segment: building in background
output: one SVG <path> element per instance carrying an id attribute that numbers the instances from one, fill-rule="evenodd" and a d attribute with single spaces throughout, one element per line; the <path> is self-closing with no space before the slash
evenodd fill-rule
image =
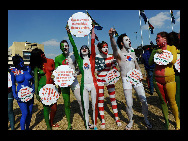
<path id="1" fill-rule="evenodd" d="M 44 44 L 32 43 L 25 41 L 27 42 L 13 42 L 12 46 L 8 48 L 8 64 L 11 64 L 9 65 L 13 64 L 12 57 L 13 56 L 15 56 L 15 54 L 19 54 L 23 59 L 24 61 L 24 65 L 29 65 L 30 63 L 30 59 L 31 51 L 36 48 L 38 48 L 42 50 L 43 52 L 44 50 Z"/>

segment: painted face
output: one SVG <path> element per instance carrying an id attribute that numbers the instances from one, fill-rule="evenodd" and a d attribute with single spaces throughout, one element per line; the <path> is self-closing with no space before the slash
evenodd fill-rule
<path id="1" fill-rule="evenodd" d="M 101 50 L 103 54 L 107 55 L 108 53 L 108 45 L 106 44 L 104 44 Z"/>
<path id="2" fill-rule="evenodd" d="M 123 37 L 123 41 L 124 47 L 129 48 L 131 48 L 131 42 L 128 36 L 124 36 L 126 37 Z"/>
<path id="3" fill-rule="evenodd" d="M 162 35 L 157 35 L 156 41 L 156 45 L 157 44 L 159 48 L 164 47 L 167 43 L 166 39 L 161 36 Z"/>
<path id="4" fill-rule="evenodd" d="M 63 43 L 61 43 L 61 48 L 62 52 L 66 54 L 69 53 L 69 45 L 65 42 Z"/>
<path id="5" fill-rule="evenodd" d="M 87 48 L 86 47 L 82 47 L 81 50 L 82 55 L 88 55 L 89 52 Z"/>

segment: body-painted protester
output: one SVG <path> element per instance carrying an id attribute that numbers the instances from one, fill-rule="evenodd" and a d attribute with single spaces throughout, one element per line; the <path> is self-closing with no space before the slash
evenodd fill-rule
<path id="1" fill-rule="evenodd" d="M 155 64 L 154 64 L 150 66 L 149 63 L 149 59 L 152 51 L 151 46 L 147 48 L 144 48 L 144 53 L 142 55 L 144 66 L 147 73 L 147 79 L 149 82 L 148 81 L 148 85 L 150 92 L 149 92 L 152 96 L 154 91 L 153 78 L 153 73 L 155 66 Z"/>
<path id="2" fill-rule="evenodd" d="M 127 75 L 130 70 L 136 69 L 140 71 L 141 72 L 140 68 L 137 62 L 134 50 L 131 46 L 131 42 L 129 38 L 126 34 L 123 34 L 118 37 L 117 41 L 117 45 L 114 38 L 113 36 L 115 32 L 112 28 L 109 31 L 109 33 L 111 44 L 113 51 L 113 55 L 117 62 L 118 62 L 120 69 L 122 80 L 124 93 L 126 100 L 127 108 L 126 106 L 127 115 L 128 113 L 129 122 L 125 129 L 128 130 L 129 130 L 132 128 L 133 124 L 133 112 L 132 108 L 133 104 L 132 91 L 132 85 L 131 83 L 127 81 Z M 148 120 L 147 115 L 148 117 L 148 107 L 147 100 L 145 94 L 144 88 L 142 83 L 141 81 L 138 85 L 134 86 L 134 88 L 142 104 L 142 112 L 144 116 L 144 120 L 148 128 L 152 128 L 152 126 Z M 118 51 L 117 46 L 118 43 L 118 45 L 120 49 L 120 51 Z"/>
<path id="3" fill-rule="evenodd" d="M 51 77 L 52 72 L 54 69 L 54 63 L 53 59 L 49 59 L 45 57 L 44 52 L 40 49 L 36 48 L 32 50 L 30 58 L 30 65 L 33 71 L 34 71 L 35 87 L 35 91 L 36 97 L 38 101 L 42 101 L 40 99 L 39 93 L 40 89 L 44 87 L 47 84 L 54 84 L 54 83 Z M 57 109 L 57 103 L 51 105 L 50 106 L 43 104 L 44 112 L 44 118 L 47 126 L 47 130 L 52 130 L 52 127 L 59 127 L 59 125 L 54 125 L 53 122 Z"/>
<path id="4" fill-rule="evenodd" d="M 75 73 L 75 78 L 73 84 L 68 87 L 61 87 L 61 92 L 64 100 L 65 112 L 66 117 L 68 122 L 68 126 L 67 130 L 71 130 L 72 129 L 71 125 L 70 116 L 70 87 L 77 100 L 80 107 L 81 113 L 83 115 L 81 100 L 80 91 L 80 86 L 77 79 L 76 75 Z M 64 40 L 60 42 L 60 48 L 62 52 L 63 53 L 55 57 L 55 68 L 56 68 L 61 65 L 69 65 L 75 72 L 76 64 L 76 58 L 75 60 L 74 54 L 69 52 L 69 46 L 67 41 L 65 40 Z"/>
<path id="5" fill-rule="evenodd" d="M 101 128 L 105 128 L 104 111 L 104 85 L 108 86 L 107 87 L 108 92 L 112 106 L 112 107 L 114 114 L 117 125 L 117 126 L 121 126 L 121 122 L 119 120 L 118 114 L 117 103 L 115 97 L 115 84 L 109 84 L 107 83 L 105 78 L 107 74 L 111 69 L 115 69 L 117 70 L 116 66 L 116 62 L 113 56 L 108 54 L 108 45 L 106 42 L 102 41 L 102 43 L 98 43 L 97 48 L 98 46 L 99 54 L 97 54 L 95 60 L 96 64 L 95 67 L 97 74 L 97 81 L 99 88 L 99 95 L 98 99 L 99 99 L 98 103 L 99 113 L 102 120 Z"/>
<path id="6" fill-rule="evenodd" d="M 180 33 L 172 32 L 170 33 L 169 34 L 167 41 L 168 45 L 173 46 L 173 44 L 176 48 L 177 52 L 177 60 L 180 59 Z M 173 67 L 175 72 L 176 89 L 176 97 L 175 97 L 178 108 L 179 114 L 180 116 L 180 69 L 178 70 L 175 66 L 176 62 Z"/>
<path id="7" fill-rule="evenodd" d="M 167 103 L 168 101 L 171 107 L 172 111 L 176 121 L 176 129 L 180 129 L 180 122 L 178 109 L 175 98 L 176 90 L 175 73 L 173 67 L 173 66 L 176 61 L 177 56 L 177 52 L 175 46 L 169 46 L 167 43 L 167 41 L 168 33 L 164 32 L 161 32 L 157 34 L 156 42 L 158 46 L 158 48 L 153 50 L 149 60 L 149 64 L 152 65 L 154 62 L 154 55 L 157 53 L 161 54 L 162 53 L 166 50 L 171 52 L 173 56 L 173 58 L 171 62 L 170 62 L 166 65 L 160 65 L 156 64 L 154 72 L 154 84 L 156 91 L 159 96 L 162 108 L 162 110 L 165 120 L 165 127 L 167 130 L 169 126 L 168 115 L 168 108 Z"/>
<path id="8" fill-rule="evenodd" d="M 15 99 L 16 99 L 21 110 L 22 114 L 20 121 L 21 130 L 29 130 L 29 128 L 31 120 L 32 115 L 32 111 L 34 100 L 34 98 L 33 98 L 26 102 L 23 102 L 18 96 L 18 92 L 24 87 L 29 87 L 33 89 L 33 90 L 32 94 L 34 91 L 34 81 L 33 77 L 31 73 L 31 70 L 29 66 L 24 66 L 24 62 L 22 57 L 18 55 L 16 55 L 12 57 L 14 68 L 11 69 L 11 73 L 12 89 L 13 95 Z M 16 85 L 17 82 L 17 87 Z"/>
<path id="9" fill-rule="evenodd" d="M 11 77 L 10 73 L 11 71 L 9 67 L 8 70 L 8 81 L 11 81 L 7 83 L 10 83 L 10 86 L 8 86 L 8 116 L 10 123 L 11 130 L 12 130 L 16 129 L 14 128 L 15 120 L 13 109 L 13 101 L 14 97 L 13 99 L 12 85 Z"/>
<path id="10" fill-rule="evenodd" d="M 89 122 L 89 116 L 88 112 L 89 108 L 89 92 L 91 92 L 92 105 L 93 113 L 94 126 L 94 130 L 97 130 L 97 122 L 98 112 L 97 108 L 98 98 L 98 87 L 95 75 L 94 76 L 95 68 L 95 37 L 94 28 L 92 29 L 91 42 L 91 55 L 89 49 L 86 45 L 83 45 L 80 50 L 80 56 L 77 49 L 77 48 L 70 32 L 68 28 L 67 31 L 67 33 L 69 37 L 69 39 L 73 47 L 73 51 L 76 59 L 78 63 L 79 69 L 82 75 L 81 81 L 81 85 L 80 92 L 83 108 L 84 117 L 85 121 L 84 121 L 86 129 L 92 128 L 92 126 Z"/>

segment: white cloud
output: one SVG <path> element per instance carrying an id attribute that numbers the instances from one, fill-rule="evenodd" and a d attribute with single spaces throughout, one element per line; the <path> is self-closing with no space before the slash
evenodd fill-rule
<path id="1" fill-rule="evenodd" d="M 162 28 L 164 25 L 166 20 L 171 20 L 169 12 L 161 12 L 156 15 L 156 16 L 149 18 L 149 22 L 153 25 L 155 29 L 158 28 Z M 143 30 L 149 29 L 148 28 L 148 24 L 147 24 L 143 26 L 142 25 Z"/>
<path id="2" fill-rule="evenodd" d="M 60 42 L 58 41 L 56 40 L 58 39 L 50 39 L 50 40 L 42 42 L 43 45 L 44 43 L 44 46 L 55 46 L 55 47 L 59 46 Z"/>
<path id="3" fill-rule="evenodd" d="M 45 54 L 47 58 L 55 59 L 55 57 L 59 54 L 46 54 L 48 53 Z"/>

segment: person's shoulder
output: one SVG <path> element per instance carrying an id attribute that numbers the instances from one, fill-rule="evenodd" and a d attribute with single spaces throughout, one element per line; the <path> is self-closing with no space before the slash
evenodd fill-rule
<path id="1" fill-rule="evenodd" d="M 62 54 L 61 54 L 57 56 L 56 55 L 55 60 L 56 60 L 62 57 Z"/>

